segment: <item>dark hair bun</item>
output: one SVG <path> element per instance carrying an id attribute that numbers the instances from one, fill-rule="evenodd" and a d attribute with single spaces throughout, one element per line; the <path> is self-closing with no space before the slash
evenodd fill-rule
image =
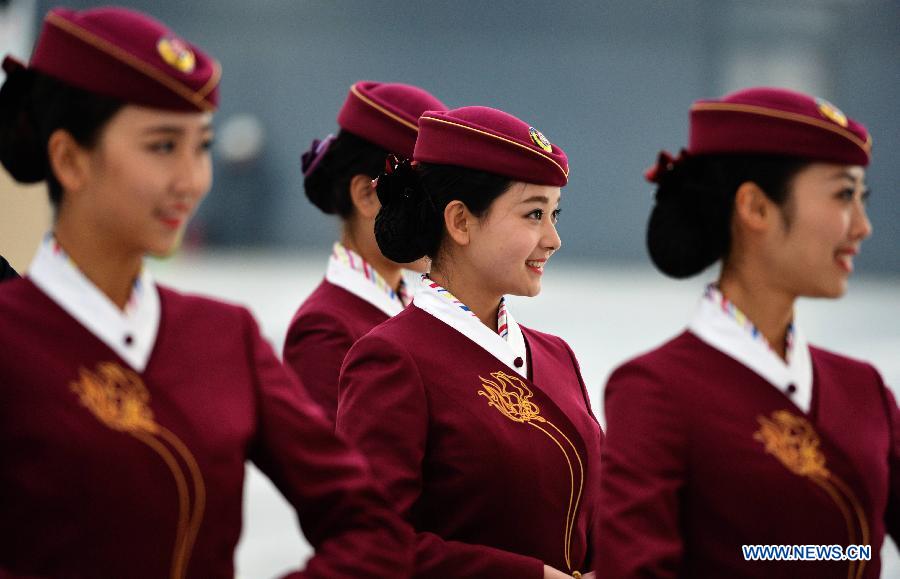
<path id="1" fill-rule="evenodd" d="M 433 201 L 425 190 L 416 168 L 412 166 L 409 160 L 400 161 L 391 156 L 388 163 L 388 170 L 378 177 L 376 190 L 381 206 L 375 222 L 375 237 L 382 254 L 396 263 L 410 263 L 428 255 L 432 248 L 439 243 L 442 224 L 438 221 L 435 207 Z"/>
<path id="2" fill-rule="evenodd" d="M 701 272 L 726 254 L 728 250 L 731 206 L 727 198 L 718 191 L 695 181 L 693 174 L 697 171 L 696 159 L 684 159 L 673 169 L 662 176 L 656 194 L 656 202 L 651 213 L 647 229 L 647 248 L 654 265 L 663 273 L 674 278 L 686 278 Z"/>
<path id="3" fill-rule="evenodd" d="M 384 160 L 388 152 L 377 145 L 345 130 L 341 130 L 336 137 L 330 136 L 321 141 L 315 140 L 302 158 L 302 167 L 304 174 L 304 191 L 307 197 L 318 209 L 327 214 L 335 214 L 346 220 L 353 215 L 354 209 L 350 188 L 353 178 L 358 175 L 367 175 L 370 179 L 375 177 L 384 169 Z"/>
<path id="4" fill-rule="evenodd" d="M 23 183 L 36 183 L 46 179 L 48 167 L 47 153 L 43 146 L 38 127 L 33 118 L 31 103 L 35 76 L 32 71 L 17 67 L 9 67 L 6 80 L 0 90 L 0 161 L 16 181 Z"/>

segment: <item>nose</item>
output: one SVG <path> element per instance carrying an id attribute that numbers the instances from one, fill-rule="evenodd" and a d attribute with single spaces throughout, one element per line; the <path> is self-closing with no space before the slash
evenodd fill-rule
<path id="1" fill-rule="evenodd" d="M 854 240 L 863 240 L 867 238 L 872 234 L 873 228 L 871 223 L 867 215 L 866 207 L 862 201 L 858 201 L 855 206 L 852 218 L 851 229 L 851 234 Z"/>
<path id="2" fill-rule="evenodd" d="M 558 233 L 556 225 L 551 219 L 545 219 L 545 231 L 542 243 L 543 247 L 551 252 L 551 254 L 559 250 L 561 246 L 561 239 Z"/>
<path id="3" fill-rule="evenodd" d="M 184 150 L 179 157 L 173 187 L 178 196 L 196 200 L 202 198 L 208 191 L 211 185 L 212 176 L 210 155 L 206 152 L 198 153 L 192 151 Z"/>

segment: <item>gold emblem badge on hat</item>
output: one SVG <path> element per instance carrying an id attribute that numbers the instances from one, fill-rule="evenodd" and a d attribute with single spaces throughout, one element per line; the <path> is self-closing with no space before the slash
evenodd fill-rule
<path id="1" fill-rule="evenodd" d="M 821 98 L 816 98 L 816 104 L 817 102 L 819 112 L 826 118 L 839 125 L 846 128 L 848 125 L 848 120 L 845 114 L 839 109 L 837 107 L 826 100 Z"/>
<path id="2" fill-rule="evenodd" d="M 192 50 L 182 41 L 176 38 L 170 37 L 162 37 L 157 44 L 157 49 L 160 55 L 166 63 L 183 73 L 190 73 L 194 70 L 196 62 L 195 56 Z"/>
<path id="3" fill-rule="evenodd" d="M 552 146 L 548 139 L 538 130 L 533 127 L 529 127 L 529 131 L 531 139 L 535 145 L 547 152 L 552 152 Z"/>

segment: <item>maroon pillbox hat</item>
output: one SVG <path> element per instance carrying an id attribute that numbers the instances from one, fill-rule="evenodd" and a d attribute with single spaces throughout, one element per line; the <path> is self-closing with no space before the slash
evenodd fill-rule
<path id="1" fill-rule="evenodd" d="M 29 67 L 78 88 L 138 105 L 177 111 L 209 111 L 217 108 L 220 65 L 196 47 L 177 37 L 161 23 L 139 12 L 117 7 L 106 7 L 81 11 L 58 8 L 48 12 Z"/>
<path id="2" fill-rule="evenodd" d="M 337 121 L 341 128 L 392 152 L 411 159 L 418 131 L 417 120 L 425 110 L 446 110 L 446 106 L 438 99 L 423 89 L 410 85 L 398 83 L 383 83 L 368 81 L 361 81 L 352 85 L 346 100 L 339 113 Z"/>
<path id="3" fill-rule="evenodd" d="M 690 125 L 689 154 L 746 153 L 779 154 L 837 163 L 867 166 L 870 160 L 871 138 L 864 126 L 843 114 L 837 107 L 822 99 L 786 89 L 761 87 L 741 90 L 727 95 L 720 99 L 700 100 L 694 103 L 690 112 Z"/>
<path id="4" fill-rule="evenodd" d="M 489 107 L 473 106 L 447 111 L 426 111 L 419 120 L 419 135 L 415 145 L 414 160 L 423 162 L 453 165 L 499 174 L 522 182 L 563 187 L 567 182 L 569 170 L 566 154 L 558 146 L 551 144 L 541 132 L 510 114 Z"/>

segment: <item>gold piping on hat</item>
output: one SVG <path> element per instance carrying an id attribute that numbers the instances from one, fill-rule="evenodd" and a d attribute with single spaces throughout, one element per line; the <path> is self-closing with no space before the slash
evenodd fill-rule
<path id="1" fill-rule="evenodd" d="M 353 94 L 362 101 L 383 114 L 409 128 L 417 132 L 418 132 L 418 126 L 414 123 L 412 123 L 391 112 L 362 94 L 357 88 L 358 83 L 354 83 L 350 89 Z"/>
<path id="2" fill-rule="evenodd" d="M 454 126 L 471 131 L 506 142 L 537 155 L 546 160 L 554 164 L 562 173 L 568 179 L 569 172 L 553 159 L 546 155 L 528 146 L 508 138 L 504 137 L 485 131 L 454 122 L 443 119 L 439 119 L 434 117 L 422 116 L 419 121 L 428 120 L 438 122 Z"/>
<path id="3" fill-rule="evenodd" d="M 219 82 L 221 75 L 221 67 L 218 61 L 214 60 L 212 61 L 213 71 L 208 81 L 196 94 L 204 98 L 215 89 Z"/>
<path id="4" fill-rule="evenodd" d="M 206 111 L 212 110 L 216 108 L 204 98 L 216 86 L 208 87 L 205 93 L 193 91 L 190 87 L 167 75 L 135 56 L 79 26 L 50 12 L 46 17 L 46 21 L 99 50 L 111 56 L 162 84 L 195 105 Z M 215 71 L 219 69 L 215 62 L 213 77 L 219 78 Z"/>
<path id="5" fill-rule="evenodd" d="M 867 133 L 865 142 L 852 132 L 829 122 L 798 113 L 794 113 L 755 105 L 747 105 L 727 103 L 716 103 L 698 103 L 691 106 L 691 111 L 729 111 L 749 113 L 803 123 L 833 132 L 849 140 L 858 146 L 868 155 L 871 150 L 871 136 Z"/>

